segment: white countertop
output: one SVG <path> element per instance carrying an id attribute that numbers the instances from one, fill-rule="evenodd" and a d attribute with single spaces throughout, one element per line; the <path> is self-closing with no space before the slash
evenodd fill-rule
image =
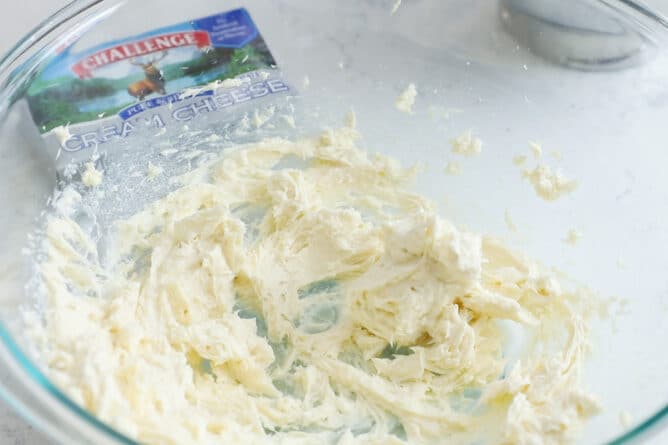
<path id="1" fill-rule="evenodd" d="M 0 52 L 5 52 L 23 35 L 38 24 L 41 20 L 67 3 L 67 0 L 23 0 L 23 8 L 13 8 L 10 12 L 7 7 L 0 16 Z M 6 405 L 0 401 L 0 445 L 48 445 L 52 442 L 15 413 Z M 656 6 L 668 13 L 668 0 L 646 0 L 646 3 Z M 668 431 L 645 443 L 650 444 L 661 444 L 668 443 Z M 40 11 L 36 16 L 33 11 Z"/>

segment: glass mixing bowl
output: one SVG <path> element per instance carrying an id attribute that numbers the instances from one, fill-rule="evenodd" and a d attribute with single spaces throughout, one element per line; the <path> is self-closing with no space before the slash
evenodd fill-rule
<path id="1" fill-rule="evenodd" d="M 25 288 L 28 270 L 22 250 L 56 184 L 57 169 L 26 109 L 25 92 L 46 62 L 65 45 L 84 43 L 88 46 L 241 6 L 248 8 L 286 77 L 300 90 L 299 107 L 311 118 L 303 120 L 297 133 L 337 124 L 348 110 L 355 109 L 366 147 L 394 156 L 407 165 L 418 161 L 428 166 L 416 184 L 420 192 L 435 200 L 451 219 L 476 231 L 491 234 L 557 268 L 603 295 L 620 297 L 627 303 L 595 326 L 594 347 L 585 370 L 585 385 L 600 396 L 605 410 L 586 426 L 579 443 L 631 443 L 660 428 L 668 414 L 668 354 L 663 343 L 668 336 L 668 185 L 665 117 L 668 113 L 668 61 L 665 20 L 629 0 L 518 1 L 426 0 L 344 2 L 296 0 L 274 1 L 161 1 L 78 0 L 58 12 L 21 40 L 0 64 L 0 165 L 3 192 L 0 196 L 0 251 L 0 395 L 21 414 L 59 443 L 134 443 L 84 411 L 51 384 L 32 355 L 19 320 L 20 310 L 35 299 Z M 548 150 L 559 150 L 562 160 L 553 160 L 580 182 L 576 193 L 553 203 L 538 199 L 511 161 L 512 157 L 526 152 L 529 140 L 540 140 Z M 470 128 L 485 141 L 483 156 L 463 161 L 463 174 L 449 177 L 442 172 L 449 158 L 449 140 Z M 396 112 L 393 99 L 410 83 L 416 83 L 419 92 L 412 116 Z M 563 243 L 569 229 L 578 229 L 584 235 L 576 247 Z M 142 197 L 120 190 L 123 200 L 142 202 Z M 503 215 L 512 215 L 517 232 L 508 230 Z M 624 427 L 618 419 L 623 412 L 634 419 Z"/>

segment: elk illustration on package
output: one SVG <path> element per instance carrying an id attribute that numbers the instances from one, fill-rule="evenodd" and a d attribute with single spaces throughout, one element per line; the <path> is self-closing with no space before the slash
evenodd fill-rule
<path id="1" fill-rule="evenodd" d="M 142 100 L 148 95 L 153 93 L 166 94 L 165 81 L 163 73 L 156 64 L 167 55 L 167 51 L 164 51 L 158 58 L 150 58 L 146 63 L 138 62 L 135 57 L 130 60 L 130 64 L 141 67 L 146 77 L 147 78 L 131 83 L 128 87 L 128 93 L 132 96 Z"/>
<path id="2" fill-rule="evenodd" d="M 192 122 L 203 115 L 215 114 L 245 102 L 251 103 L 258 99 L 288 93 L 291 89 L 278 70 L 272 55 L 247 11 L 241 8 L 226 12 L 154 30 L 138 35 L 80 50 L 85 35 L 59 52 L 37 75 L 28 89 L 27 100 L 30 114 L 59 165 L 68 160 L 83 158 L 85 152 L 118 138 L 126 138 L 145 128 L 162 130 Z"/>

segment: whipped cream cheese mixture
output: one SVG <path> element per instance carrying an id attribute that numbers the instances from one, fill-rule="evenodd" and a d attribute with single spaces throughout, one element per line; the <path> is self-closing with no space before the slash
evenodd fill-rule
<path id="1" fill-rule="evenodd" d="M 579 385 L 580 366 L 587 351 L 588 293 L 566 284 L 560 276 L 492 238 L 465 231 L 437 214 L 433 203 L 408 189 L 416 170 L 403 168 L 395 160 L 358 150 L 356 129 L 348 127 L 298 142 L 271 138 L 226 152 L 225 156 L 179 178 L 182 186 L 116 226 L 110 267 L 100 265 L 96 246 L 64 211 L 53 213 L 48 222 L 45 246 L 48 258 L 39 265 L 46 299 L 41 323 L 32 328 L 32 337 L 50 376 L 74 401 L 128 436 L 148 444 L 561 444 L 574 438 L 581 424 L 599 410 L 595 399 Z"/>

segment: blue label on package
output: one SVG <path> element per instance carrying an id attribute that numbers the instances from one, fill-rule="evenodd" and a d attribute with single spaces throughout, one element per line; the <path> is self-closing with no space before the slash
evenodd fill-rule
<path id="1" fill-rule="evenodd" d="M 194 29 L 205 31 L 209 34 L 212 47 L 223 47 L 238 48 L 242 47 L 254 39 L 258 36 L 258 31 L 246 10 L 242 8 L 223 14 L 216 15 L 196 20 L 193 23 Z"/>
<path id="2" fill-rule="evenodd" d="M 172 104 L 180 101 L 184 98 L 182 93 L 175 93 L 168 95 L 146 100 L 137 104 L 131 106 L 120 111 L 118 114 L 124 121 L 142 112 L 153 108 L 157 108 L 166 105 Z M 193 96 L 196 97 L 213 95 L 213 90 L 205 90 Z"/>

